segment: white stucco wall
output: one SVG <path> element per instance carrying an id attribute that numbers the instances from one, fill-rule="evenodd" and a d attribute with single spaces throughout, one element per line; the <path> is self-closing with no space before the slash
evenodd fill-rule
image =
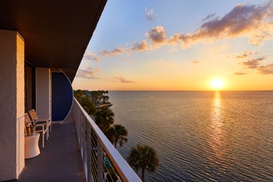
<path id="1" fill-rule="evenodd" d="M 1 63 L 0 70 L 0 116 L 1 116 L 0 123 L 1 132 L 0 133 L 0 181 L 6 180 L 17 179 L 23 168 L 25 164 L 24 161 L 24 122 L 23 118 L 24 112 L 24 41 L 20 35 L 17 32 L 11 31 L 0 30 L 0 59 Z"/>
<path id="2" fill-rule="evenodd" d="M 16 97 L 17 95 L 16 101 L 17 107 L 16 105 L 17 111 L 17 132 L 16 130 L 17 138 L 17 146 L 16 155 L 18 156 L 17 161 L 16 177 L 18 178 L 25 165 L 24 146 L 24 130 L 25 124 L 23 114 L 24 116 L 25 106 L 25 88 L 24 65 L 25 61 L 24 46 L 24 40 L 19 33 L 18 35 L 17 33 L 17 52 L 16 56 L 17 60 L 16 73 L 17 84 L 17 88 Z"/>

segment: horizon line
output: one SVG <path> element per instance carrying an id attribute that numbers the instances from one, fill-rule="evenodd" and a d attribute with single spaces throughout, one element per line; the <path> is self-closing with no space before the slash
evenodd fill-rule
<path id="1" fill-rule="evenodd" d="M 248 89 L 250 90 L 113 90 L 101 89 L 97 89 L 95 90 L 87 90 L 90 91 L 96 91 L 100 90 L 116 92 L 252 92 L 256 91 L 263 92 L 272 92 L 273 90 L 267 89 L 269 90 L 262 89 L 264 90 L 260 89 L 262 90 L 255 89 L 257 90 L 253 89 L 253 90 Z M 78 90 L 80 89 L 75 89 Z"/>

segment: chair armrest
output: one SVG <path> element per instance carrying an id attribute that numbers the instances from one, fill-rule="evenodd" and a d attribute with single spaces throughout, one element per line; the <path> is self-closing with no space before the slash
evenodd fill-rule
<path id="1" fill-rule="evenodd" d="M 35 122 L 38 124 L 46 124 L 50 121 L 48 120 L 39 120 Z"/>
<path id="2" fill-rule="evenodd" d="M 51 115 L 38 115 L 38 118 L 50 118 Z"/>
<path id="3" fill-rule="evenodd" d="M 37 121 L 38 122 L 45 121 L 47 121 L 45 122 L 50 121 L 50 119 L 45 117 L 46 118 L 41 118 L 39 117 Z"/>
<path id="4" fill-rule="evenodd" d="M 40 124 L 36 124 L 36 131 L 44 131 L 45 129 L 46 123 L 42 123 Z M 42 129 L 37 129 L 38 127 L 42 127 Z"/>

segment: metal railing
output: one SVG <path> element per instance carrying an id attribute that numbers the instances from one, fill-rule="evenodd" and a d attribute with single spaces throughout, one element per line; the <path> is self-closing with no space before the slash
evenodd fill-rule
<path id="1" fill-rule="evenodd" d="M 76 126 L 77 133 L 79 141 L 83 163 L 87 181 L 97 182 L 118 181 L 127 181 L 140 182 L 141 180 L 124 159 L 121 155 L 103 133 L 95 123 L 92 119 L 80 105 L 74 97 L 74 101 L 72 110 Z"/>

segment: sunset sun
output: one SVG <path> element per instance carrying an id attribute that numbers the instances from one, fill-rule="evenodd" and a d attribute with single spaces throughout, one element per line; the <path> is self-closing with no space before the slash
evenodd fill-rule
<path id="1" fill-rule="evenodd" d="M 214 89 L 222 89 L 224 86 L 224 81 L 222 79 L 217 78 L 213 79 L 210 83 L 211 87 Z"/>

